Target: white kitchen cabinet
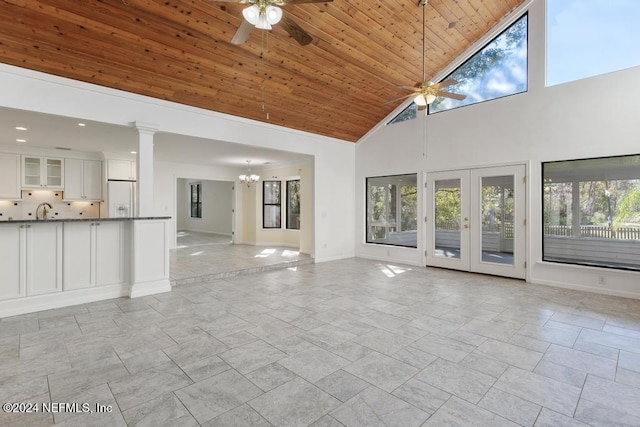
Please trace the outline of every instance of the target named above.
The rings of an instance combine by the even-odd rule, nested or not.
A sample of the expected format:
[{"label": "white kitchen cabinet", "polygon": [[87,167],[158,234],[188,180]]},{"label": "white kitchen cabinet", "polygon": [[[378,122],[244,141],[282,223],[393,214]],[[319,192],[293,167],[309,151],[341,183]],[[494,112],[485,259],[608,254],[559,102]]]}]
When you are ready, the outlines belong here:
[{"label": "white kitchen cabinet", "polygon": [[0,200],[17,200],[21,199],[21,185],[20,170],[21,156],[18,154],[0,153]]},{"label": "white kitchen cabinet", "polygon": [[63,200],[74,201],[98,201],[102,200],[102,162],[97,160],[65,159],[64,176],[64,187]]},{"label": "white kitchen cabinet", "polygon": [[33,189],[43,189],[58,190],[63,188],[64,164],[64,159],[58,158],[31,156],[22,156],[22,188]]},{"label": "white kitchen cabinet", "polygon": [[23,230],[20,224],[7,224],[5,225],[0,225],[0,255],[0,270],[2,273],[2,280],[0,280],[0,300],[11,299],[25,296],[24,266],[21,265],[23,248],[24,244],[23,239]]},{"label": "white kitchen cabinet", "polygon": [[136,162],[127,160],[115,160],[111,159],[107,161],[107,180],[128,180],[132,181],[136,180],[137,171],[136,168]]},{"label": "white kitchen cabinet", "polygon": [[121,221],[96,221],[87,222],[66,222],[64,226],[64,268],[63,287],[65,291],[88,288],[105,285],[120,284],[124,282],[125,262],[125,256],[124,231],[125,223]]},{"label": "white kitchen cabinet", "polygon": [[0,299],[7,299],[60,292],[62,288],[62,224],[50,223],[18,223],[2,225],[0,229],[0,234],[2,242],[0,246],[0,266],[3,276],[0,287]]}]

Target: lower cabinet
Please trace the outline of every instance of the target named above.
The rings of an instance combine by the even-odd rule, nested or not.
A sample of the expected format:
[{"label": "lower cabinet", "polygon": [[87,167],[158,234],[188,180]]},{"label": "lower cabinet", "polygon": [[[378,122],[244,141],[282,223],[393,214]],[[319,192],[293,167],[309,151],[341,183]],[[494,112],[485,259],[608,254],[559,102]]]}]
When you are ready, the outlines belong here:
[{"label": "lower cabinet", "polygon": [[88,288],[99,286],[124,283],[125,275],[125,256],[126,250],[124,242],[124,230],[125,222],[119,221],[99,221],[92,222],[66,222],[64,228],[64,264],[63,287],[65,291]]},{"label": "lower cabinet", "polygon": [[0,299],[8,299],[46,294],[62,291],[62,224],[43,223],[39,224],[31,224],[18,223],[0,227],[0,239],[3,243],[0,247],[0,268],[3,274],[3,279],[0,283]]}]

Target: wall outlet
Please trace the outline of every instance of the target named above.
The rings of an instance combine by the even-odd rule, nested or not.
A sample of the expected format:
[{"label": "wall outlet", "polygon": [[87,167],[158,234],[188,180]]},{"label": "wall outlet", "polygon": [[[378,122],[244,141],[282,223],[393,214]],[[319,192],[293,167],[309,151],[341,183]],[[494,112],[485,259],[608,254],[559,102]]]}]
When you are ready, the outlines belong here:
[{"label": "wall outlet", "polygon": [[598,280],[598,284],[601,285],[606,285],[606,280],[605,276],[599,276]]}]

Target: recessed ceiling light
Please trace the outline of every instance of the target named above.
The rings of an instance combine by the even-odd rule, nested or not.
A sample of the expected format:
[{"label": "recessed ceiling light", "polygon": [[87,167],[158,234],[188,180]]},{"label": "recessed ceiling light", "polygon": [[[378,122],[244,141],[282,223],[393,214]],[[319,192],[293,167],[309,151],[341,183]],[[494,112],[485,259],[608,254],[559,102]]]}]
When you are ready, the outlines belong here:
[{"label": "recessed ceiling light", "polygon": [[27,130],[27,128],[22,126],[16,126],[15,128],[16,130],[25,131]]},{"label": "recessed ceiling light", "polygon": [[28,142],[24,139],[16,139],[16,142],[23,143]]},{"label": "recessed ceiling light", "polygon": [[137,154],[137,151],[130,151],[130,154]]},{"label": "recessed ceiling light", "polygon": [[78,123],[78,126],[80,127],[84,127],[87,125],[84,123]]}]

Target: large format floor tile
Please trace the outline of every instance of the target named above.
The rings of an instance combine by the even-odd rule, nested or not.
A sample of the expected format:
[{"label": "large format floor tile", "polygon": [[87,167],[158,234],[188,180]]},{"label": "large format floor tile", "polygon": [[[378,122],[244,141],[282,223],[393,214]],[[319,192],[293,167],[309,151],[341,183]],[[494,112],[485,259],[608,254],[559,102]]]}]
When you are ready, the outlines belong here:
[{"label": "large format floor tile", "polygon": [[[188,285],[188,275],[171,292],[134,299],[120,298],[0,320],[0,396],[6,402],[83,402],[111,406],[111,413],[0,413],[0,426],[87,426],[303,426],[326,427],[363,426],[484,426],[565,427],[640,425],[640,311],[640,301],[532,285],[515,280],[435,269],[393,265],[358,258],[278,270],[260,269],[264,258],[256,258],[254,274],[203,280],[201,275],[212,274],[225,262],[222,251],[200,263],[184,254],[181,274],[192,268],[200,280]],[[266,248],[253,247],[255,256]]]}]

